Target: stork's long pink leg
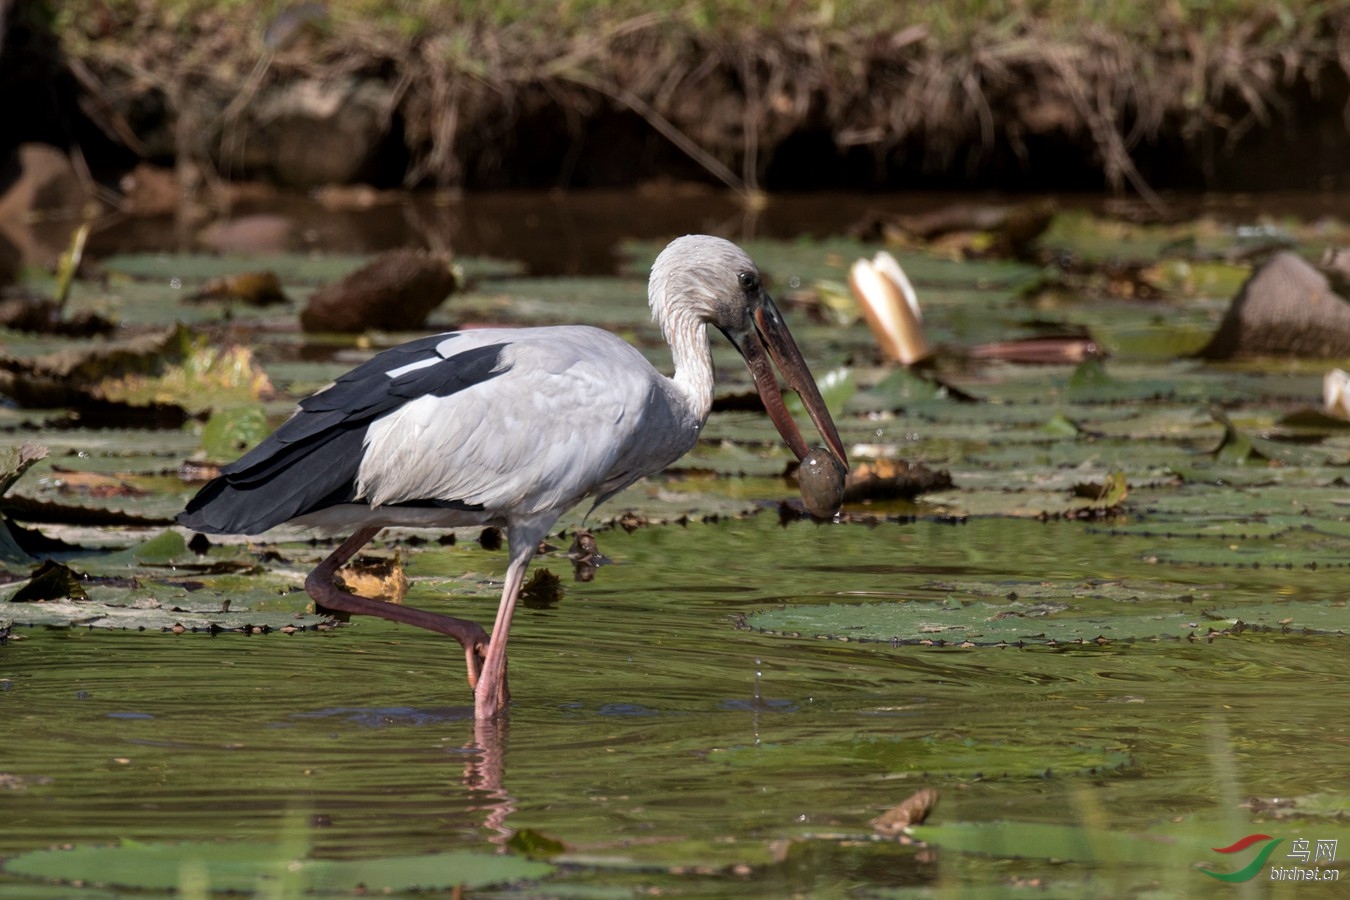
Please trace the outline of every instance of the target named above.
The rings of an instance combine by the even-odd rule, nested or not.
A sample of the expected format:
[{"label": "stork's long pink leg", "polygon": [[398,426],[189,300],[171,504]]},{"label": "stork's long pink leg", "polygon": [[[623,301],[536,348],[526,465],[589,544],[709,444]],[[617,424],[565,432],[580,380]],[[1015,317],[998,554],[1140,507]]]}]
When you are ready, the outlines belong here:
[{"label": "stork's long pink leg", "polygon": [[482,627],[474,622],[353,594],[337,587],[333,582],[338,570],[380,531],[380,527],[367,527],[356,532],[318,565],[306,579],[305,588],[318,607],[356,614],[370,615],[434,631],[455,638],[464,649],[469,686],[473,689],[478,684],[484,650],[488,647],[488,635]]},{"label": "stork's long pink leg", "polygon": [[515,605],[521,589],[524,574],[537,548],[538,538],[526,539],[513,535],[508,538],[510,545],[510,558],[499,608],[475,693],[475,714],[478,719],[492,719],[506,708],[509,697],[506,679],[506,646]]}]

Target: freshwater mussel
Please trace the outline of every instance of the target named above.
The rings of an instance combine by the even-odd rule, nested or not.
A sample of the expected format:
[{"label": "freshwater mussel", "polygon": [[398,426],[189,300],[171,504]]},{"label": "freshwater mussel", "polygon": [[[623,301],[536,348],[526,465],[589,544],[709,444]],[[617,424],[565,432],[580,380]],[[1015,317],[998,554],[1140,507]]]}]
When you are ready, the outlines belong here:
[{"label": "freshwater mussel", "polygon": [[797,471],[799,487],[806,510],[814,516],[821,518],[832,517],[838,510],[842,500],[847,472],[846,468],[833,454],[822,448],[814,448],[803,458]]}]

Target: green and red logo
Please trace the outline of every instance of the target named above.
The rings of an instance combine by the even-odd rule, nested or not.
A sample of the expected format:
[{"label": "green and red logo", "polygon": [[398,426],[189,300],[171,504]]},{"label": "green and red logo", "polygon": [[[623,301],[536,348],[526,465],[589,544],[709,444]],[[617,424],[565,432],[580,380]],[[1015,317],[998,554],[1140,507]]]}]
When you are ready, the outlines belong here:
[{"label": "green and red logo", "polygon": [[1220,848],[1213,848],[1215,852],[1227,854],[1238,853],[1258,843],[1265,842],[1253,859],[1244,867],[1236,872],[1224,873],[1201,869],[1206,874],[1216,879],[1231,883],[1245,882],[1251,880],[1260,871],[1275,848],[1284,839],[1262,834],[1252,834],[1242,838],[1228,847]]}]

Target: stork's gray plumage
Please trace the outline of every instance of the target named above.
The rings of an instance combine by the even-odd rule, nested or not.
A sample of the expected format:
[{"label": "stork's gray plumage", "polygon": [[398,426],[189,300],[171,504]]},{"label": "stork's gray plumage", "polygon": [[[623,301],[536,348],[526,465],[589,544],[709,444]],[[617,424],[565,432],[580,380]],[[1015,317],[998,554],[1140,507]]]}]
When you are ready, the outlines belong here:
[{"label": "stork's gray plumage", "polygon": [[[478,718],[493,718],[506,704],[505,651],[510,622],[526,568],[540,543],[562,513],[589,497],[600,502],[646,475],[660,471],[694,446],[711,408],[714,372],[706,327],[718,327],[741,351],[778,430],[800,459],[809,449],[784,408],[766,350],[804,403],[832,453],[844,462],[843,446],[803,360],[748,256],[731,242],[707,236],[689,236],[673,241],[654,262],[648,289],[652,314],[673,349],[674,377],[662,375],[635,349],[609,332],[585,326],[474,330],[430,336],[384,351],[302,402],[291,420],[204,486],[179,517],[179,523],[202,532],[256,534],[283,523],[355,532],[308,577],[305,588],[322,607],[389,618],[452,635],[464,648]],[[492,637],[473,622],[355,596],[332,584],[337,570],[384,526],[455,527],[482,525],[505,527],[511,556]]]}]

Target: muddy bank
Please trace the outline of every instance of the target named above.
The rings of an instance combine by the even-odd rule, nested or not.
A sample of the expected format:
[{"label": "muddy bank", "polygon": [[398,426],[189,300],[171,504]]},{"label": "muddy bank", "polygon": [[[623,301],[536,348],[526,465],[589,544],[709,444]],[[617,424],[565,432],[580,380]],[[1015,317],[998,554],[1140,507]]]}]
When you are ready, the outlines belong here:
[{"label": "muddy bank", "polygon": [[657,179],[719,183],[737,190],[971,188],[1031,190],[1345,188],[1350,181],[1343,111],[1350,93],[1342,47],[1350,40],[1350,9],[1335,4],[1302,22],[1254,9],[1225,24],[1211,13],[1161,3],[1137,25],[1067,25],[1019,13],[953,35],[927,24],[830,27],[802,14],[785,14],[770,27],[751,20],[715,27],[674,11],[600,22],[485,22],[436,11],[444,19],[372,19],[340,4],[245,9],[144,2],[128,4],[18,4],[9,9],[0,91],[21,93],[42,66],[63,89],[21,108],[7,140],[44,140],[79,146],[93,171],[107,181],[138,159],[175,167],[186,190],[217,180],[257,179],[304,189],[328,183],[473,189],[624,186]]}]

